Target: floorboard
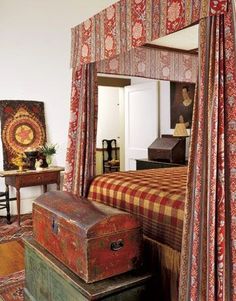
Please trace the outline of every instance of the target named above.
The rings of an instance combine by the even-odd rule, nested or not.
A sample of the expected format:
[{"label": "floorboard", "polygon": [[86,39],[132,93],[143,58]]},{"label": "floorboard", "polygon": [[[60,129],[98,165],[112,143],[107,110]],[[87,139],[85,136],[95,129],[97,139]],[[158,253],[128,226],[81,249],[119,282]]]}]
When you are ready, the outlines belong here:
[{"label": "floorboard", "polygon": [[22,243],[18,241],[11,241],[13,242],[9,242],[0,244],[0,277],[5,276],[24,269],[24,248]]}]

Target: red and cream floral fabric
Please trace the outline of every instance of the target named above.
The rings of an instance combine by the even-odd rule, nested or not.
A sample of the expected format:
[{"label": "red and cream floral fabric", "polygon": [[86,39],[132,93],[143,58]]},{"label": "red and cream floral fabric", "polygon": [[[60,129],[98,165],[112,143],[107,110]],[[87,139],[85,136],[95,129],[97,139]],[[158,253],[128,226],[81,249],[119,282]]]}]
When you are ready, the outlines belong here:
[{"label": "red and cream floral fabric", "polygon": [[83,65],[73,70],[72,86],[71,105],[70,111],[71,111],[68,140],[68,144],[64,182],[64,190],[69,191],[81,196],[85,195],[91,179],[95,175],[96,145],[97,111],[97,76],[96,65],[95,64]]},{"label": "red and cream floral fabric", "polygon": [[[64,189],[80,195],[86,195],[88,185],[95,174],[94,167],[94,162],[96,145],[95,144],[96,129],[97,107],[96,74],[89,71],[93,67],[89,65],[82,65],[74,69],[73,73],[70,126],[69,129],[69,138],[66,163],[65,183]],[[197,76],[198,56],[193,54],[184,54],[172,51],[163,51],[141,47],[140,48],[131,50],[128,54],[117,56],[115,58],[96,63],[97,71],[103,73],[145,77],[149,78],[186,82],[196,82]]]},{"label": "red and cream floral fabric", "polygon": [[[65,183],[64,189],[80,195],[86,195],[88,185],[95,174],[94,168],[95,162],[95,151],[96,147],[95,143],[96,131],[97,107],[96,74],[93,65],[88,64],[79,66],[74,68],[73,75],[71,105],[71,114],[69,132],[69,138],[66,163]],[[197,76],[198,56],[193,54],[186,54],[173,51],[163,51],[141,47],[133,50],[126,54],[114,57],[114,58],[96,63],[98,72],[104,73],[125,75],[146,77],[148,78],[168,80],[188,82],[196,82]]]},{"label": "red and cream floral fabric", "polygon": [[[122,0],[81,24],[72,29],[72,49],[71,64],[74,69],[73,74],[71,109],[71,116],[65,180],[65,189],[80,195],[85,195],[91,178],[94,173],[96,138],[97,102],[96,70],[95,65],[89,63],[110,59],[109,61],[100,63],[100,68],[104,69],[117,70],[117,61],[112,59],[146,43],[195,23],[200,20],[200,45],[199,88],[197,101],[195,102],[189,172],[185,223],[184,230],[182,263],[179,301],[196,301],[204,300],[211,301],[236,300],[236,156],[236,82],[235,15],[232,11],[231,0]],[[139,60],[132,69],[141,74],[148,74],[147,65]],[[162,74],[168,76],[169,70],[162,68]],[[217,14],[225,14],[221,16],[213,16]]]},{"label": "red and cream floral fabric", "polygon": [[149,78],[154,79],[174,81],[185,82],[191,82],[195,83],[197,81],[198,59],[198,54],[190,54],[173,51],[165,51],[154,48],[139,47],[121,55],[105,60],[98,62],[97,65],[98,72],[108,74],[114,74]]},{"label": "red and cream floral fabric", "polygon": [[156,39],[184,28],[198,21],[202,18],[219,13],[224,13],[227,8],[227,0],[130,0],[121,0],[88,20],[72,29],[72,48],[71,63],[72,67],[79,65],[110,58],[150,42]]},{"label": "red and cream floral fabric", "polygon": [[188,185],[182,252],[182,262],[180,286],[180,300],[204,300],[211,301],[236,300],[236,162],[236,55],[234,29],[236,25],[233,21],[232,6],[229,4],[229,11],[225,15],[211,17],[200,21],[200,74],[199,95],[197,99],[194,114]]}]

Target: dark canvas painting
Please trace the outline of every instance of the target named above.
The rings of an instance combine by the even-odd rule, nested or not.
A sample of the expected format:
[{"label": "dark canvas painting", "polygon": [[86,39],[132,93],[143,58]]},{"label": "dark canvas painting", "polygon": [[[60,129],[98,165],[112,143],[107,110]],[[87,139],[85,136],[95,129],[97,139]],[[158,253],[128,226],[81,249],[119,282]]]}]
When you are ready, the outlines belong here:
[{"label": "dark canvas painting", "polygon": [[195,88],[195,84],[185,83],[179,83],[175,82],[174,84],[173,81],[170,85],[171,108],[171,129],[175,128],[176,123],[185,123],[186,128],[191,128],[192,124],[193,105],[194,101]]},{"label": "dark canvas painting", "polygon": [[14,159],[18,154],[23,152],[30,148],[32,149],[36,148],[45,144],[46,140],[45,120],[44,111],[44,103],[36,101],[6,100],[1,100],[0,103],[1,132],[2,143],[3,149],[3,160],[4,158],[3,166],[4,170],[16,169],[16,166],[12,163],[12,159]]}]

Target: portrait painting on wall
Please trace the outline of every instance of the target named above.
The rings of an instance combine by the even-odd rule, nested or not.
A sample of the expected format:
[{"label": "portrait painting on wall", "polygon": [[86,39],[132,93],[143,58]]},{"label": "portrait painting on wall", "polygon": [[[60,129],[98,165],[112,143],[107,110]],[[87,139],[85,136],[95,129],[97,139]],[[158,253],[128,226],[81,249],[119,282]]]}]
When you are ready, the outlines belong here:
[{"label": "portrait painting on wall", "polygon": [[171,129],[175,128],[176,123],[184,123],[187,129],[190,129],[192,125],[193,106],[194,100],[195,88],[195,84],[185,83],[171,82],[170,85],[171,110]]}]

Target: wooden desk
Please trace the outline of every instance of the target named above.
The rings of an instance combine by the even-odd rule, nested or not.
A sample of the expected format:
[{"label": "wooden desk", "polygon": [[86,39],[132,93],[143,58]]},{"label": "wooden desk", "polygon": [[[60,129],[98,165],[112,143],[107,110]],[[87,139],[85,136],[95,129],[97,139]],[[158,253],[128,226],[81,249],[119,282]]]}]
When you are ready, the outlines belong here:
[{"label": "wooden desk", "polygon": [[5,179],[6,188],[8,191],[9,187],[9,186],[13,186],[16,190],[17,209],[18,219],[18,225],[20,225],[20,205],[21,201],[20,194],[20,189],[24,187],[29,187],[34,186],[43,185],[44,189],[44,192],[47,192],[47,185],[50,184],[57,184],[57,189],[60,190],[60,172],[65,170],[64,169],[63,167],[49,167],[51,168],[46,168],[41,171],[31,170],[20,172],[16,170],[4,171],[0,171],[0,177],[4,177]]},{"label": "wooden desk", "polygon": [[147,159],[136,159],[136,169],[139,170],[148,169],[161,168],[178,167],[187,166],[187,162],[183,163],[184,164],[178,163],[173,163],[160,161],[156,161]]}]

